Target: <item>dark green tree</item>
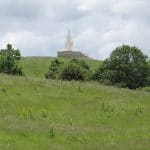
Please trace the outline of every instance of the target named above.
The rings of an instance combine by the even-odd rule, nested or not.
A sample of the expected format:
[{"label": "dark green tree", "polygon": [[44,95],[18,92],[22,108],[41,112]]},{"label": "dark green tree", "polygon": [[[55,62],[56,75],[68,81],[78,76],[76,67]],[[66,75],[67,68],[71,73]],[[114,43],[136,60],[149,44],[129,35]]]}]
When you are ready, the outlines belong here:
[{"label": "dark green tree", "polygon": [[79,81],[88,80],[90,79],[90,71],[89,67],[85,62],[85,61],[77,59],[73,59],[67,63],[63,69],[61,75],[61,79],[64,80],[81,80]]},{"label": "dark green tree", "polygon": [[135,89],[140,87],[144,87],[146,85],[148,74],[148,66],[147,59],[148,57],[142,53],[140,49],[136,47],[131,47],[127,45],[122,45],[124,46],[117,47],[111,54],[109,58],[105,60],[103,64],[96,72],[94,76],[95,79],[101,82],[108,83],[106,84],[118,85],[122,87],[127,87],[131,89]]},{"label": "dark green tree", "polygon": [[88,65],[84,60],[80,59],[77,59],[75,58],[71,60],[70,63],[74,63],[81,66],[82,67],[87,70],[89,70],[90,69]]},{"label": "dark green tree", "polygon": [[150,86],[150,62],[149,60],[148,67],[148,73],[147,82],[147,86]]},{"label": "dark green tree", "polygon": [[47,79],[58,79],[61,71],[62,65],[63,67],[64,62],[58,59],[56,59],[52,61],[48,71],[45,76]]},{"label": "dark green tree", "polygon": [[18,63],[21,58],[21,55],[19,50],[17,49],[18,50],[13,49],[11,44],[7,44],[7,45],[6,49],[1,49],[0,54],[0,72],[3,73],[17,75],[23,75],[22,68],[18,66]]}]

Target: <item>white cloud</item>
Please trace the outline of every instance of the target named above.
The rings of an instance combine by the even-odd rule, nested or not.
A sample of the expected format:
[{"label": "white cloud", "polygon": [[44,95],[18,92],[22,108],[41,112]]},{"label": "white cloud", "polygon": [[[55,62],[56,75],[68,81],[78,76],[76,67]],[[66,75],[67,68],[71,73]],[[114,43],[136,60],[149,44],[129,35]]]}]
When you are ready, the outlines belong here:
[{"label": "white cloud", "polygon": [[138,46],[142,49],[144,53],[150,56],[150,45],[149,41],[150,37],[150,28],[149,30],[150,22],[149,20],[150,16],[150,0],[135,0],[131,1],[127,0],[126,1],[118,0],[74,0],[70,1],[66,0],[61,0],[58,2],[51,0],[14,0],[12,1],[8,0],[0,1],[0,15],[1,19],[0,26],[1,32],[0,39],[2,48],[6,43],[11,42],[15,47],[20,49],[24,55],[43,55],[41,56],[49,55],[56,56],[58,50],[63,48],[68,26],[71,30],[75,45],[78,49],[92,57],[100,59],[104,59],[109,56],[112,50],[117,46],[121,44],[129,44]]}]

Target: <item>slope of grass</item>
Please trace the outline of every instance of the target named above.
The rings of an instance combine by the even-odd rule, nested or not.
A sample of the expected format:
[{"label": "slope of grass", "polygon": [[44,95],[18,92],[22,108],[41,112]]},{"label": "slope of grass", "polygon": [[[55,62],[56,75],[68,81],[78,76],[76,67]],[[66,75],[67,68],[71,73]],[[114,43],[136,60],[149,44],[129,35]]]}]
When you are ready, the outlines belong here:
[{"label": "slope of grass", "polygon": [[[0,75],[0,150],[51,150],[99,150],[148,150],[150,146],[150,92],[139,90],[133,91],[126,89],[120,89],[113,87],[102,86],[97,83],[92,83],[66,82],[60,81],[57,83],[56,81],[46,80],[42,78],[29,77],[29,75],[33,76],[41,76],[48,66],[46,62],[48,62],[49,58],[38,63],[33,61],[24,60],[24,66],[30,66],[30,68],[24,68],[28,74],[28,77],[17,77],[4,75]],[[32,65],[38,67],[42,66],[44,68],[32,68]]]},{"label": "slope of grass", "polygon": [[[44,77],[47,72],[52,60],[56,59],[55,58],[49,57],[23,57],[21,61],[21,65],[26,76],[40,77]],[[93,71],[98,68],[101,63],[101,61],[95,60],[85,59],[85,60],[90,67],[92,71]],[[63,59],[61,58],[62,61],[67,62],[71,59],[65,59],[65,58]]]},{"label": "slope of grass", "polygon": [[27,76],[40,77],[44,77],[51,63],[51,61],[55,58],[47,57],[23,57],[21,61],[21,65],[23,69],[24,74]]}]

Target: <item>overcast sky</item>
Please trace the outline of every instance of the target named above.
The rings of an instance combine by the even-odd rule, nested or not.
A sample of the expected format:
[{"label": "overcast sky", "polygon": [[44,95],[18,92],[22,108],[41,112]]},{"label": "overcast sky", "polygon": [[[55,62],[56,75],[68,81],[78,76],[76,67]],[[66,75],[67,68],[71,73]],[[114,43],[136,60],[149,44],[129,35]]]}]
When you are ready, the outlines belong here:
[{"label": "overcast sky", "polygon": [[109,56],[112,50],[117,46],[124,44],[128,44],[137,46],[142,49],[142,51],[150,57],[150,0],[61,0],[57,1],[53,0],[1,0],[0,3],[0,48],[5,47],[6,44],[9,43],[13,44],[15,48],[19,48],[23,56],[57,56],[57,51],[62,49],[64,45],[66,39],[67,29],[70,28],[72,37],[74,42],[74,48],[86,54],[91,57],[98,59],[104,59]]}]

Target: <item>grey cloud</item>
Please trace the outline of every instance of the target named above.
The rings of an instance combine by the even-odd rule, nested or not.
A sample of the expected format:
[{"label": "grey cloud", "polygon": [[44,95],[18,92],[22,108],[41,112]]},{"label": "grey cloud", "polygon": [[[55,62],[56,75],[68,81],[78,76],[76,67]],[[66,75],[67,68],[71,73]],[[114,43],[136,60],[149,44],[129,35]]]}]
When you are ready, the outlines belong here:
[{"label": "grey cloud", "polygon": [[39,13],[40,4],[39,3],[35,3],[35,1],[31,2],[33,1],[16,0],[10,1],[11,0],[7,0],[1,3],[0,4],[0,16],[6,18],[7,20],[7,18],[11,21],[16,19],[17,22],[17,19],[22,20],[29,20],[33,19],[37,17]]},{"label": "grey cloud", "polygon": [[21,49],[24,55],[49,55],[56,56],[57,51],[63,48],[66,35],[67,28],[70,28],[71,30],[74,41],[75,48],[78,49],[92,57],[100,59],[104,59],[109,56],[110,52],[117,46],[121,44],[127,44],[136,45],[140,47],[146,54],[150,56],[150,46],[149,42],[150,36],[150,28],[149,30],[150,22],[149,20],[150,16],[150,9],[149,11],[150,3],[148,0],[136,0],[132,1],[126,0],[127,1],[117,0],[105,0],[100,1],[96,0],[74,0],[70,1],[66,0],[55,1],[51,0],[10,0],[0,1],[0,15],[1,19],[0,24],[0,44],[1,42],[3,47],[8,41],[14,44],[14,46]]}]

